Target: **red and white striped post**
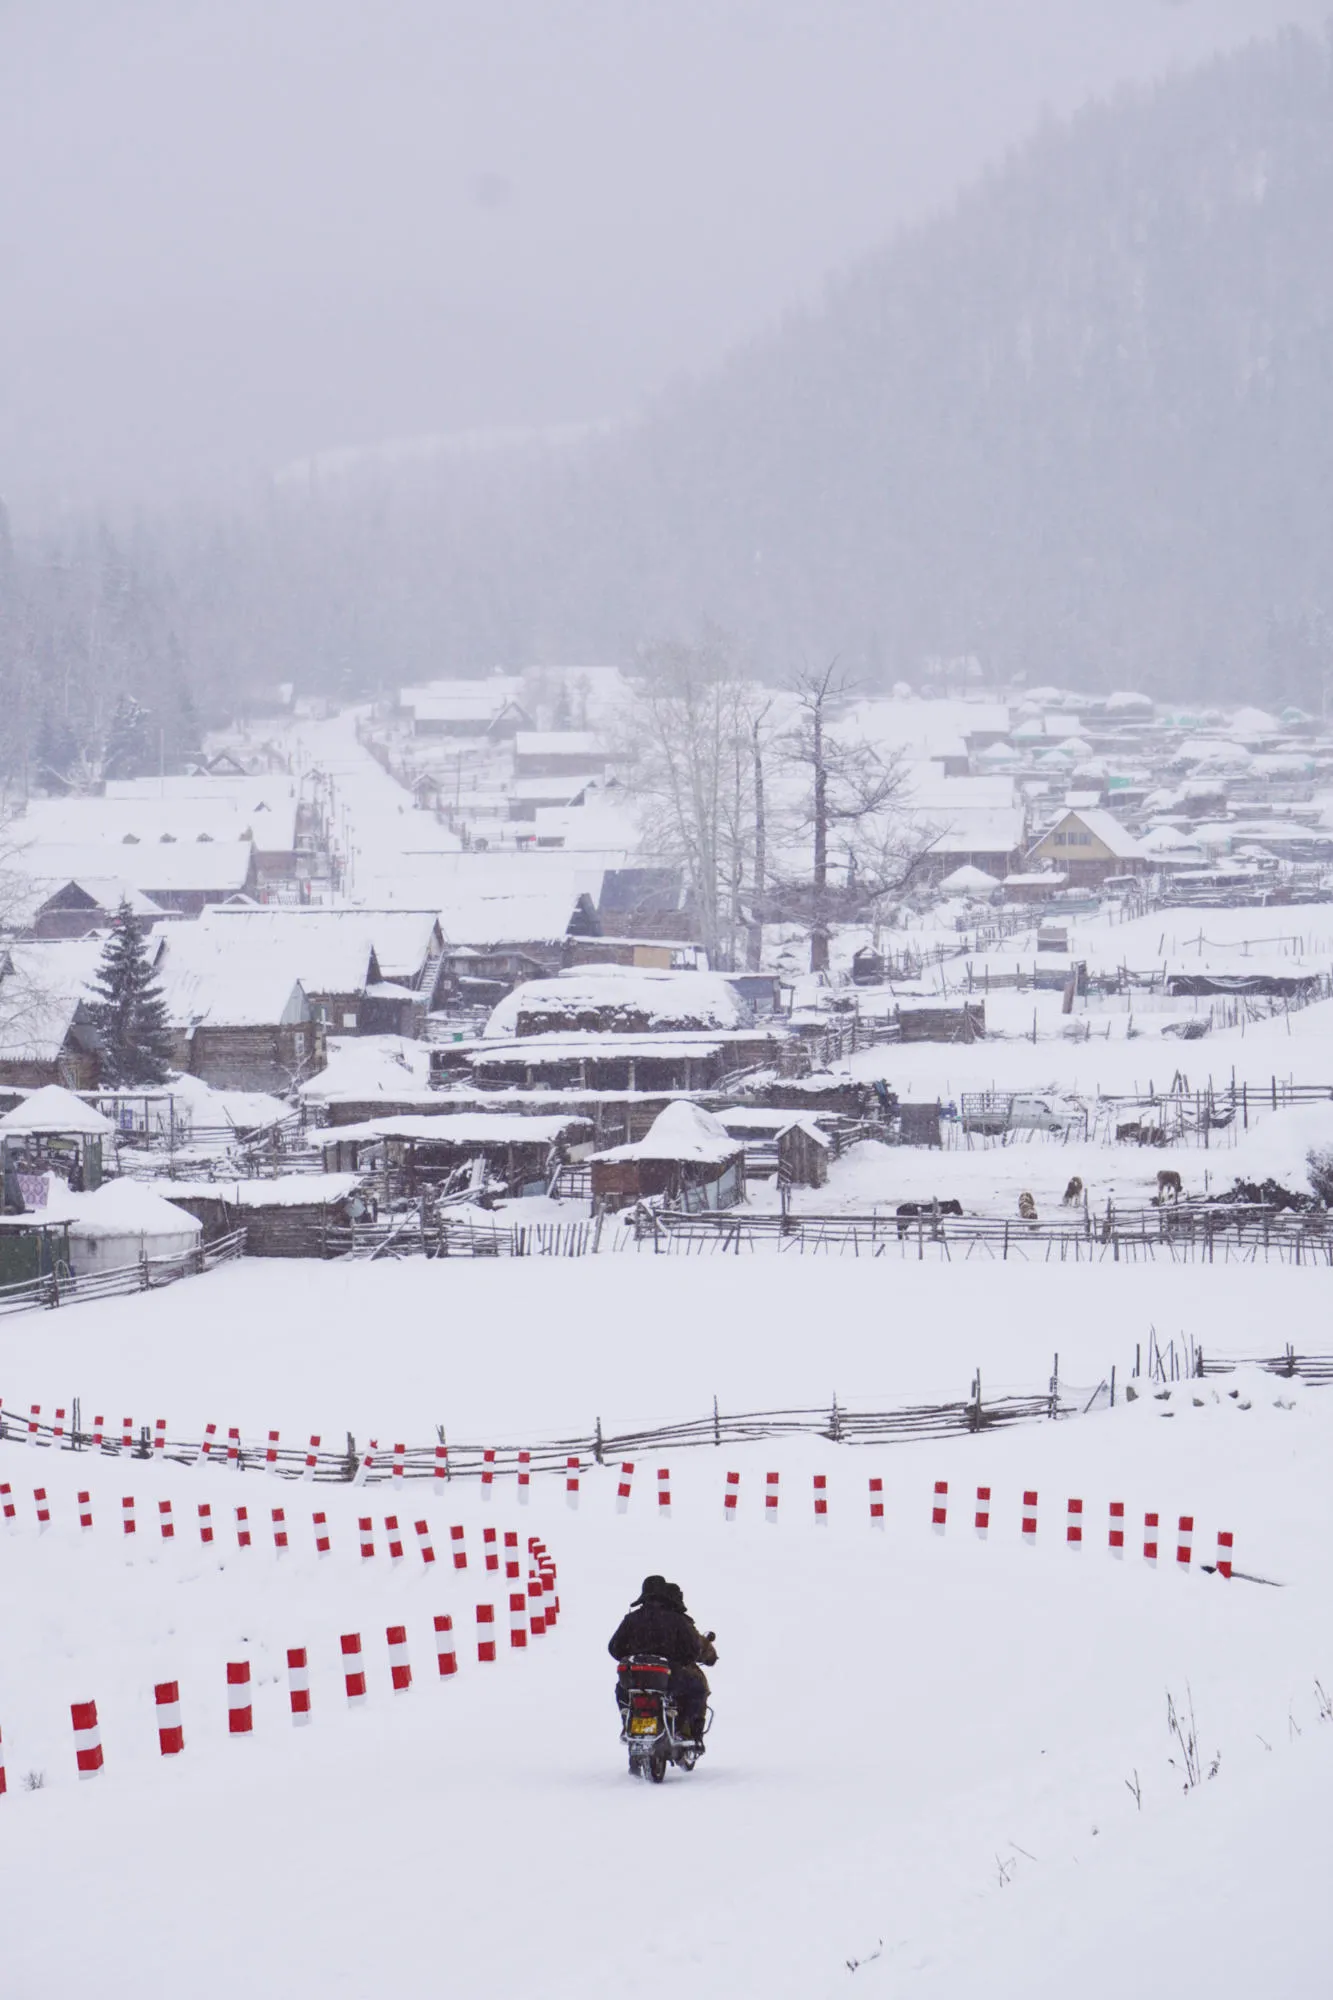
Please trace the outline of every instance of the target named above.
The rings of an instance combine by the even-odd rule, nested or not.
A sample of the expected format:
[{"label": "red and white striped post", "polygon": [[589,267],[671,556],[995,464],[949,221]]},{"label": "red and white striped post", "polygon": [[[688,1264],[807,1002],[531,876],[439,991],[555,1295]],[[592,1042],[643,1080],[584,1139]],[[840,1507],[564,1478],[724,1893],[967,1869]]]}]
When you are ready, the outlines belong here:
[{"label": "red and white striped post", "polygon": [[493,1528],[488,1527],[483,1529],[484,1566],[488,1572],[498,1572],[499,1562],[497,1543],[497,1531]]},{"label": "red and white striped post", "polygon": [[1034,1490],[1025,1490],[1023,1494],[1021,1525],[1022,1539],[1030,1546],[1035,1545],[1038,1523],[1038,1493]]},{"label": "red and white striped post", "polygon": [[827,1505],[826,1474],[814,1474],[813,1481],[814,1516],[817,1525],[827,1525],[828,1516]]},{"label": "red and white striped post", "polygon": [[779,1472],[770,1472],[766,1474],[765,1501],[765,1520],[771,1524],[776,1525],[778,1517],[779,1493]]},{"label": "red and white striped post", "polygon": [[371,1517],[358,1517],[358,1525],[360,1556],[363,1561],[371,1560],[374,1555],[374,1546]]},{"label": "red and white striped post", "polygon": [[477,1649],[479,1663],[494,1663],[497,1657],[495,1635],[494,1608],[493,1604],[477,1604],[476,1615],[478,1640]]},{"label": "red and white striped post", "polygon": [[311,1434],[309,1444],[304,1460],[301,1476],[304,1481],[313,1481],[317,1466],[317,1461],[321,1440],[319,1435]]},{"label": "red and white striped post", "polygon": [[289,1538],[284,1508],[271,1508],[271,1514],[275,1552],[279,1558],[289,1551]]},{"label": "red and white striped post", "polygon": [[872,1477],[868,1480],[870,1524],[873,1528],[884,1530],[885,1520],[882,1477]]},{"label": "red and white striped post", "polygon": [[165,1499],[158,1502],[160,1534],[162,1541],[173,1540],[175,1533],[171,1499]]},{"label": "red and white striped post", "polygon": [[134,1439],[132,1419],[127,1416],[122,1419],[121,1432],[121,1450],[128,1452],[133,1448]]},{"label": "red and white striped post", "polygon": [[528,1640],[527,1607],[526,1591],[509,1592],[510,1628],[510,1636],[511,1648],[519,1649],[526,1648]]},{"label": "red and white striped post", "polygon": [[7,1792],[7,1783],[2,1736],[0,1738],[0,1797]]},{"label": "red and white striped post", "polygon": [[634,1468],[633,1462],[622,1462],[620,1469],[620,1477],[617,1489],[616,1504],[616,1512],[623,1515],[628,1511],[631,1495],[631,1487]]},{"label": "red and white striped post", "polygon": [[2,1483],[0,1487],[0,1505],[3,1509],[3,1517],[6,1527],[12,1531],[16,1526],[16,1508],[12,1498],[11,1486],[7,1483]]},{"label": "red and white striped post", "polygon": [[397,1515],[386,1516],[384,1523],[390,1560],[395,1567],[404,1560],[404,1547]]},{"label": "red and white striped post", "polygon": [[488,1503],[493,1499],[493,1493],[496,1453],[495,1449],[484,1449],[483,1454],[483,1467],[481,1475],[481,1497],[483,1502]]},{"label": "red and white striped post", "polygon": [[1145,1513],[1144,1522],[1144,1537],[1143,1552],[1145,1561],[1155,1566],[1158,1559],[1159,1537],[1159,1516],[1157,1512]]},{"label": "red and white striped post", "polygon": [[105,1421],[103,1416],[98,1415],[94,1417],[93,1431],[91,1437],[92,1447],[100,1452],[103,1447]]},{"label": "red and white striped post", "polygon": [[209,1462],[216,1439],[217,1427],[215,1423],[205,1425],[205,1430],[200,1450],[200,1462],[205,1464]]},{"label": "red and white striped post", "polygon": [[516,1531],[504,1531],[505,1578],[510,1581],[517,1580],[520,1574],[518,1551],[518,1539]]},{"label": "red and white striped post", "polygon": [[154,1693],[161,1756],[172,1756],[182,1754],[184,1747],[184,1739],[178,1682],[173,1680],[155,1684]]},{"label": "red and white striped post", "polygon": [[87,1532],[93,1528],[93,1518],[89,1491],[80,1490],[77,1495],[79,1511],[79,1524],[82,1531]]},{"label": "red and white striped post", "polygon": [[740,1475],[738,1471],[729,1471],[726,1475],[726,1485],[724,1497],[724,1522],[734,1522],[737,1517]]},{"label": "red and white striped post", "polygon": [[240,1453],[239,1427],[229,1427],[226,1458],[228,1467],[232,1469],[239,1469]]},{"label": "red and white striped post", "polygon": [[448,1462],[447,1447],[442,1443],[437,1443],[434,1449],[434,1467],[433,1476],[436,1481],[443,1482],[448,1479]]},{"label": "red and white striped post", "polygon": [[53,1447],[58,1450],[62,1448],[65,1432],[65,1422],[66,1412],[63,1407],[58,1407],[55,1412],[52,1441]]},{"label": "red and white striped post", "polygon": [[30,1416],[27,1431],[27,1442],[30,1447],[37,1447],[39,1443],[39,1437],[41,1406],[30,1406]]},{"label": "red and white striped post", "polygon": [[166,1437],[166,1419],[158,1418],[155,1422],[153,1444],[154,1458],[159,1461],[164,1457]]},{"label": "red and white striped post", "polygon": [[1067,1532],[1066,1536],[1067,1546],[1073,1548],[1081,1548],[1083,1541],[1083,1502],[1081,1498],[1070,1498],[1067,1503]]},{"label": "red and white striped post", "polygon": [[78,1775],[81,1780],[93,1777],[103,1769],[103,1757],[96,1701],[71,1703],[71,1715],[75,1746]]},{"label": "red and white striped post", "polygon": [[321,1511],[312,1514],[312,1524],[317,1555],[322,1558],[330,1553],[331,1545],[326,1513]]},{"label": "red and white striped post", "polygon": [[931,1520],[934,1531],[941,1535],[945,1534],[947,1522],[947,1505],[948,1485],[947,1481],[935,1481]]},{"label": "red and white striped post", "polygon": [[531,1453],[522,1449],[518,1454],[517,1485],[517,1497],[520,1505],[530,1505],[530,1467]]},{"label": "red and white striped post", "polygon": [[36,1488],[34,1492],[35,1509],[39,1533],[44,1533],[50,1524],[50,1509],[46,1488]]},{"label": "red and white striped post", "polygon": [[269,1430],[265,1456],[265,1469],[271,1473],[276,1472],[278,1461],[278,1449],[281,1435],[275,1430]]},{"label": "red and white striped post", "polygon": [[399,1442],[393,1446],[393,1458],[392,1477],[401,1481],[405,1475],[405,1443]]},{"label": "red and white striped post", "polygon": [[287,1648],[287,1660],[290,1708],[293,1726],[305,1726],[311,1722],[312,1717],[307,1649],[303,1648]]},{"label": "red and white striped post", "polygon": [[122,1522],[124,1535],[131,1536],[135,1534],[137,1526],[135,1508],[135,1501],[133,1496],[124,1496],[122,1500]]},{"label": "red and white striped post", "polygon": [[415,1523],[415,1531],[418,1538],[418,1545],[423,1562],[427,1566],[434,1564],[436,1559],[430,1535],[428,1522],[422,1518]]},{"label": "red and white striped post", "polygon": [[199,1503],[197,1510],[201,1543],[205,1545],[213,1544],[214,1539],[214,1531],[211,1513],[211,1505],[207,1503]]},{"label": "red and white striped post", "polygon": [[1192,1561],[1194,1517],[1181,1515],[1178,1521],[1176,1560],[1179,1566],[1188,1567]]},{"label": "red and white striped post", "polygon": [[974,1520],[974,1528],[977,1538],[984,1540],[988,1538],[990,1520],[991,1490],[989,1486],[978,1486],[976,1493],[976,1508]]},{"label": "red and white striped post", "polygon": [[399,1693],[411,1690],[412,1677],[405,1629],[404,1625],[392,1625],[386,1628],[386,1633],[393,1691]]},{"label": "red and white striped post", "polygon": [[354,1707],[364,1704],[367,1698],[366,1678],[363,1668],[360,1634],[352,1633],[340,1636],[340,1645],[344,1666],[345,1687],[348,1705]]},{"label": "red and white striped post", "polygon": [[578,1456],[568,1456],[566,1462],[566,1502],[569,1509],[577,1509],[579,1504],[580,1486],[580,1461]]},{"label": "red and white striped post", "polygon": [[1217,1531],[1217,1571],[1223,1578],[1230,1579],[1232,1575],[1233,1531]]},{"label": "red and white striped post", "polygon": [[544,1587],[540,1572],[534,1571],[529,1578],[526,1590],[530,1630],[534,1636],[545,1636],[546,1624],[544,1606]]},{"label": "red and white striped post", "polygon": [[1109,1519],[1108,1544],[1111,1554],[1118,1559],[1123,1559],[1124,1551],[1124,1529],[1125,1511],[1123,1502],[1111,1501],[1109,1505]]},{"label": "red and white striped post", "polygon": [[248,1661],[227,1662],[228,1731],[231,1736],[250,1736],[253,1730],[252,1698],[250,1680],[250,1665]]},{"label": "red and white striped post", "polygon": [[453,1637],[452,1617],[448,1614],[437,1614],[433,1617],[436,1641],[438,1672],[442,1680],[457,1674],[457,1660]]},{"label": "red and white striped post", "polygon": [[237,1540],[238,1548],[247,1548],[252,1546],[252,1536],[248,1521],[248,1509],[244,1506],[236,1506],[235,1511],[237,1530]]},{"label": "red and white striped post", "polygon": [[467,1558],[464,1544],[465,1532],[463,1525],[452,1525],[450,1531],[453,1565],[456,1571],[467,1570]]},{"label": "red and white striped post", "polygon": [[670,1472],[668,1468],[660,1467],[657,1474],[658,1483],[657,1494],[659,1521],[671,1519],[671,1507]]}]

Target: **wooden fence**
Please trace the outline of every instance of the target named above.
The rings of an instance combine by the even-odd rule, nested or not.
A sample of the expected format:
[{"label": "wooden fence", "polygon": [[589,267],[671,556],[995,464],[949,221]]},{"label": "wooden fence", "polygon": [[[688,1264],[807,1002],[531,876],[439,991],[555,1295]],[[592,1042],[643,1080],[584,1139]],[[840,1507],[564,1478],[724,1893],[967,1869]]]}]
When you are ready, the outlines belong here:
[{"label": "wooden fence", "polygon": [[218,1264],[244,1254],[246,1231],[242,1228],[178,1257],[142,1258],[135,1264],[103,1272],[74,1277],[64,1265],[38,1279],[0,1289],[0,1315],[41,1308],[50,1309],[97,1299],[156,1289],[188,1276],[200,1274]]},{"label": "wooden fence", "polygon": [[979,1259],[1034,1262],[1277,1262],[1333,1267],[1333,1216],[1324,1210],[1297,1214],[1252,1206],[1218,1207],[1182,1203],[1142,1209],[1037,1221],[978,1216],[897,1218],[891,1213],[860,1215],[686,1214],[642,1208],[635,1211],[629,1229],[636,1246],[661,1254],[746,1254],[765,1247],[778,1252],[925,1259],[927,1253],[944,1262]]},{"label": "wooden fence", "polygon": [[455,1479],[514,1474],[522,1450],[528,1471],[564,1475],[573,1457],[582,1465],[619,1463],[635,1455],[809,1435],[840,1445],[871,1445],[980,1433],[1019,1424],[1073,1417],[1110,1402],[1114,1372],[1094,1389],[1074,1391],[1054,1373],[1045,1392],[984,1397],[978,1372],[967,1400],[862,1411],[841,1405],[742,1413],[722,1413],[715,1398],[711,1413],[683,1422],[612,1433],[597,1419],[591,1432],[561,1439],[485,1447],[448,1441],[442,1425],[428,1443],[381,1449],[372,1440],[362,1449],[350,1432],[343,1451],[283,1447],[269,1436],[228,1446],[213,1441],[207,1453],[199,1440],[165,1439],[160,1446],[147,1425],[140,1426],[128,1448],[110,1431],[99,1444],[82,1428],[80,1399],[72,1398],[73,1425],[58,1432],[46,1422],[0,1414],[0,1440],[77,1451],[99,1450],[102,1455],[199,1465],[207,1462],[240,1470],[263,1470],[286,1478],[359,1484],[428,1479],[435,1488]]}]

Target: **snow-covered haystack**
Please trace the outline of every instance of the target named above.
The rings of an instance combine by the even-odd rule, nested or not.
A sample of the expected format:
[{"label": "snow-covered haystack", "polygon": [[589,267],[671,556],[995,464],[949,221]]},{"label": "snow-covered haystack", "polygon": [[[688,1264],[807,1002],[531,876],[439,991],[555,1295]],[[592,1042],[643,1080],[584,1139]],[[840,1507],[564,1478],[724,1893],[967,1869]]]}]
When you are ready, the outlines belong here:
[{"label": "snow-covered haystack", "polygon": [[77,1213],[69,1228],[71,1264],[76,1277],[125,1268],[145,1258],[185,1256],[200,1245],[203,1225],[184,1210],[137,1181],[119,1180],[107,1182],[95,1192],[77,1198]]},{"label": "snow-covered haystack", "polygon": [[597,1157],[620,1160],[633,1159],[711,1164],[723,1164],[741,1150],[739,1143],[712,1113],[690,1100],[674,1100],[658,1115],[642,1140],[618,1147]]}]

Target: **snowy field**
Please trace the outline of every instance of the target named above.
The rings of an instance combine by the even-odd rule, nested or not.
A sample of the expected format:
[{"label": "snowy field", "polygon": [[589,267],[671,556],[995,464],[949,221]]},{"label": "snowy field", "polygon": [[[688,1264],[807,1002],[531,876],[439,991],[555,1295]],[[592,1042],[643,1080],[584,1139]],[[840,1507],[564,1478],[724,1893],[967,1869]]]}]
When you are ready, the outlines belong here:
[{"label": "snowy field", "polygon": [[[637,1455],[629,1513],[615,1513],[616,1467],[587,1470],[575,1513],[558,1478],[535,1478],[528,1508],[504,1474],[488,1507],[475,1482],[359,1490],[0,1446],[19,1518],[0,1546],[12,1615],[0,1661],[0,1718],[10,1786],[0,1811],[0,1862],[8,1891],[6,1993],[151,1992],[160,1966],[204,1996],[309,1989],[353,2000],[391,1988],[521,1996],[761,1993],[810,2000],[855,1986],[888,1996],[1252,1994],[1262,1950],[1266,1990],[1299,1996],[1328,1990],[1320,1916],[1333,1722],[1321,1722],[1317,1683],[1333,1688],[1331,1394],[1247,1372],[1058,1424],[861,1450],[810,1439]],[[4,1323],[5,1408],[65,1402],[194,1435],[205,1421],[303,1444],[309,1433],[506,1444],[703,1413],[840,1401],[872,1407],[965,1395],[978,1365],[988,1394],[1044,1387],[1058,1347],[1063,1381],[1093,1387],[1149,1337],[1192,1334],[1214,1352],[1325,1345],[1323,1281],[1309,1270],[1042,1269],[622,1260],[338,1267],[246,1262],[157,1294]],[[698,1772],[640,1788],[624,1773],[604,1642],[646,1571],[676,1576],[701,1623],[717,1629],[716,1726]],[[559,1628],[492,1666],[476,1664],[474,1604],[504,1598],[479,1566],[483,1523],[544,1536],[559,1565]],[[76,1782],[68,1703],[96,1697],[107,1767],[93,1782]],[[383,1518],[428,1519],[440,1563],[388,1563]],[[1202,1780],[1188,1795],[1165,1709],[1190,1692],[1198,1725]],[[187,1749],[158,1757],[151,1686],[179,1680]],[[227,1738],[225,1664],[251,1661],[255,1737]],[[314,1726],[292,1729],[283,1661],[290,1645],[309,1649]],[[340,1685],[339,1634],[362,1633],[371,1700],[349,1712]],[[384,1629],[405,1623],[416,1685],[391,1695]],[[1236,1567],[1282,1587],[1203,1574],[1220,1528],[1234,1533]],[[437,1681],[432,1619],[453,1615],[461,1671]],[[1187,1574],[1172,1560],[1178,1515],[1195,1518],[1195,1559]],[[1126,1558],[1107,1552],[1110,1501],[1126,1504]],[[1064,1545],[1069,1497],[1084,1498],[1087,1546]],[[1142,1560],[1146,1510],[1162,1516],[1162,1561]],[[218,1541],[204,1551],[194,1529],[198,1500],[212,1504]],[[659,1465],[671,1468],[672,1518],[660,1521],[653,1494]],[[741,1472],[739,1520],[723,1525],[725,1471]],[[867,1479],[884,1479],[886,1527],[870,1528]],[[975,1487],[992,1488],[989,1538],[972,1529]],[[762,1520],[764,1474],[781,1473],[778,1523]],[[286,1507],[292,1550],[274,1555],[270,1506]],[[1026,1489],[1040,1493],[1035,1546],[1019,1533]],[[315,1557],[311,1507],[327,1511],[333,1552]],[[235,1547],[233,1505],[249,1506],[255,1546]],[[938,1479],[950,1486],[947,1532],[929,1524]],[[355,1522],[372,1512],[377,1554],[359,1559]],[[813,1521],[813,1473],[827,1476],[828,1525]],[[466,1577],[447,1560],[453,1523],[465,1527]],[[133,1492],[140,1530],[128,1545],[116,1517]],[[160,1499],[172,1499],[177,1538],[156,1535]],[[38,1536],[32,1491],[50,1495],[51,1529]],[[95,1528],[80,1534],[74,1495],[89,1490]]]}]

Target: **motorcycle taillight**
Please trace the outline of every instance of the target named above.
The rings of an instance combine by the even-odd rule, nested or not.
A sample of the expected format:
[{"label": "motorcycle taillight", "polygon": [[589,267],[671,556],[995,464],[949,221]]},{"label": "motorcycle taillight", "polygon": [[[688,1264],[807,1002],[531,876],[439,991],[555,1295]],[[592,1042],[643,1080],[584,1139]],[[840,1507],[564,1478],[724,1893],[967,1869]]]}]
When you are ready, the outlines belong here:
[{"label": "motorcycle taillight", "polygon": [[634,1693],[631,1698],[631,1711],[636,1714],[655,1714],[657,1707],[657,1698],[653,1695]]}]

